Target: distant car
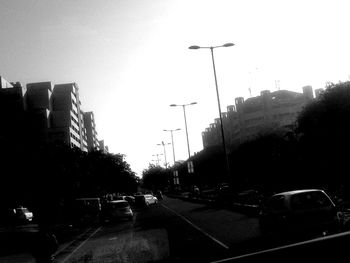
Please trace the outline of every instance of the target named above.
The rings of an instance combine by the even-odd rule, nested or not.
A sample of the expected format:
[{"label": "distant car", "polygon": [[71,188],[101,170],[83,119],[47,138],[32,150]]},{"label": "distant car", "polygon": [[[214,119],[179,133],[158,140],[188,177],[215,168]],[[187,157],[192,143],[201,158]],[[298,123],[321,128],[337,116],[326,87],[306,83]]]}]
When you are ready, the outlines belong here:
[{"label": "distant car", "polygon": [[158,201],[157,197],[154,196],[150,194],[145,194],[147,195],[143,195],[145,196],[146,204],[146,205],[157,204],[158,202]]},{"label": "distant car", "polygon": [[107,220],[111,221],[121,219],[126,219],[124,218],[131,220],[133,219],[133,212],[128,202],[124,200],[116,200],[105,203],[103,207],[103,220]]},{"label": "distant car", "polygon": [[259,216],[259,221],[261,232],[264,234],[297,234],[318,233],[323,234],[337,231],[341,224],[340,214],[336,206],[328,195],[323,190],[315,189],[309,189],[307,190],[298,190],[279,193],[272,196],[263,203]]},{"label": "distant car", "polygon": [[15,214],[14,217],[17,222],[22,223],[27,223],[32,221],[33,219],[33,213],[28,210],[28,208],[23,207],[19,207],[15,209],[14,210]]}]

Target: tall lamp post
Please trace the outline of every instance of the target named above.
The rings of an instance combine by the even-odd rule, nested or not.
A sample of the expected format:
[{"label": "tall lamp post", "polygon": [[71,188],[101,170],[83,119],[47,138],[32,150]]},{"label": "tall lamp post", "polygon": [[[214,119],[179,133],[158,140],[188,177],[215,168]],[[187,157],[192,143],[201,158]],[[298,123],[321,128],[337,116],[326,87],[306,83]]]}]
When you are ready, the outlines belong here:
[{"label": "tall lamp post", "polygon": [[157,145],[163,146],[164,151],[165,165],[166,170],[167,168],[167,163],[166,152],[165,145],[170,145],[170,143],[164,143],[164,142],[163,140],[161,144],[157,144]]},{"label": "tall lamp post", "polygon": [[178,131],[182,129],[178,128],[178,129],[167,130],[165,129],[162,131],[171,132],[172,148],[173,152],[173,156],[174,166],[176,161],[175,157],[174,142],[173,137],[173,133],[174,131]]},{"label": "tall lamp post", "polygon": [[213,51],[215,48],[224,47],[230,47],[235,45],[232,43],[226,43],[226,44],[218,46],[203,47],[194,45],[189,47],[189,49],[210,49],[211,53],[213,67],[214,75],[216,90],[218,107],[220,120],[221,133],[222,139],[222,145],[224,152],[226,163],[226,170],[228,178],[229,178],[230,174],[230,169],[228,157],[227,153],[226,146],[224,131],[222,117],[220,102],[218,86],[217,81],[216,71],[214,59],[214,55]]},{"label": "tall lamp post", "polygon": [[157,158],[157,165],[159,165],[159,156],[164,154],[154,154],[151,156],[156,156]]},{"label": "tall lamp post", "polygon": [[187,123],[186,116],[186,112],[185,107],[188,106],[197,104],[197,102],[191,102],[193,103],[185,104],[179,104],[181,105],[173,104],[169,105],[172,107],[182,106],[183,108],[185,124],[186,135],[187,141],[188,154],[188,158],[190,158],[190,149],[188,135]]}]

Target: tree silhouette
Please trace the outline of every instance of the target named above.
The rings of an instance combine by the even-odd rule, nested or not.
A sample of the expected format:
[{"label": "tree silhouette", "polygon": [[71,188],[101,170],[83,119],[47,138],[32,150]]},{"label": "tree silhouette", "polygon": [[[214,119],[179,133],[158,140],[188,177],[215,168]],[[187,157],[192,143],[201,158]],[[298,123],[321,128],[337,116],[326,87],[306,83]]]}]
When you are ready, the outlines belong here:
[{"label": "tree silhouette", "polygon": [[308,105],[301,113],[298,119],[298,126],[297,131],[300,137],[300,145],[302,149],[302,155],[303,167],[309,178],[318,183],[331,188],[337,188],[341,185],[348,185],[347,172],[349,156],[350,138],[350,81],[336,84],[329,84],[324,93],[320,95],[319,99]]}]

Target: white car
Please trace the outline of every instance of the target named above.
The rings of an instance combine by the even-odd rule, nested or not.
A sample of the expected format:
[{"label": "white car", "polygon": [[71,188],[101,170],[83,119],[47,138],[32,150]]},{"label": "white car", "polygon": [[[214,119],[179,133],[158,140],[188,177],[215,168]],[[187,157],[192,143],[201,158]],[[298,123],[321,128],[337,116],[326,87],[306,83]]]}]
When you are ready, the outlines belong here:
[{"label": "white car", "polygon": [[158,201],[157,197],[154,196],[150,194],[145,194],[147,195],[144,195],[146,203],[146,205],[157,204],[158,202]]},{"label": "white car", "polygon": [[15,209],[15,216],[17,221],[20,222],[31,222],[33,219],[33,213],[28,210],[28,209],[24,207],[20,207]]}]

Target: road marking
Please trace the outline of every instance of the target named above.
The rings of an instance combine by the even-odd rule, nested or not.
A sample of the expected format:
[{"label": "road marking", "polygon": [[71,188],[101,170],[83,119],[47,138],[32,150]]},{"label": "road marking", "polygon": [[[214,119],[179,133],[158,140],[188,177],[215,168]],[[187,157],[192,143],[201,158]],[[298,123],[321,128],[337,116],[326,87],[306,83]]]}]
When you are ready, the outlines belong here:
[{"label": "road marking", "polygon": [[339,233],[328,236],[320,237],[309,240],[299,242],[291,244],[281,246],[263,250],[246,254],[245,254],[224,259],[210,262],[211,263],[216,263],[231,262],[237,259],[248,258],[249,260],[249,256],[251,256],[265,254],[272,252],[284,250],[290,248],[296,247],[300,247],[304,245],[320,242],[325,241],[323,240],[335,239],[339,237],[345,236],[349,236],[350,235],[350,231],[346,231],[348,232]]},{"label": "road marking", "polygon": [[220,241],[209,234],[199,227],[194,224],[189,220],[180,214],[166,206],[167,205],[161,204],[162,206],[178,216],[189,224],[196,229],[206,236],[208,237],[218,244],[226,249],[229,249],[229,246],[226,245]]},{"label": "road marking", "polygon": [[77,240],[79,239],[89,231],[92,229],[90,228],[88,229],[81,234],[76,238],[64,246],[60,249],[55,252],[54,255],[55,256],[56,256],[66,249]]},{"label": "road marking", "polygon": [[60,262],[63,263],[65,262],[78,250],[94,235],[102,228],[101,226],[98,228],[86,239],[76,248],[65,258]]}]

